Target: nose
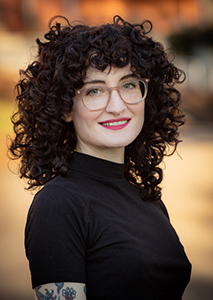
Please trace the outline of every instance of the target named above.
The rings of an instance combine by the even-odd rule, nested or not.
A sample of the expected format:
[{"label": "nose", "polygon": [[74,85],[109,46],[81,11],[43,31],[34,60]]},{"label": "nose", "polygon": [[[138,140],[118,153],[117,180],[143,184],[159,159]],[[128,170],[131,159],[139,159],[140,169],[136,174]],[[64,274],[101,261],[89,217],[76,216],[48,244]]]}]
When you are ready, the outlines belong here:
[{"label": "nose", "polygon": [[123,113],[127,107],[125,103],[122,99],[119,94],[116,90],[111,91],[111,92],[108,104],[106,108],[106,112],[111,113],[117,115],[119,115]]}]

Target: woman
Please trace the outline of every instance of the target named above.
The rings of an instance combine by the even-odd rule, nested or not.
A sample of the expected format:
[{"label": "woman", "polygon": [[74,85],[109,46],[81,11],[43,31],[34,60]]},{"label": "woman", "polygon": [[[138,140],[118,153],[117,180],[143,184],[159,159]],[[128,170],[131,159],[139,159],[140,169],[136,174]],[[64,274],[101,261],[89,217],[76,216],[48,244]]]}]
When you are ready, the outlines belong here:
[{"label": "woman", "polygon": [[32,285],[35,290],[36,299],[135,299],[180,300],[190,277],[191,266],[175,232],[169,221],[167,211],[161,200],[161,190],[159,186],[162,180],[162,171],[159,166],[164,156],[175,152],[178,142],[178,127],[184,123],[183,115],[179,109],[180,94],[175,87],[175,83],[181,83],[182,71],[178,69],[169,61],[162,45],[148,37],[143,25],[131,24],[116,15],[112,24],[106,24],[96,27],[90,27],[82,25],[71,26],[67,20],[67,25],[63,27],[58,23],[50,22],[50,31],[45,35],[46,43],[37,39],[38,49],[38,58],[21,73],[22,77],[17,86],[18,111],[13,118],[16,136],[9,149],[15,158],[21,158],[20,176],[28,178],[29,188],[44,186],[35,196],[28,215],[25,240],[26,254],[29,260],[32,277]]}]

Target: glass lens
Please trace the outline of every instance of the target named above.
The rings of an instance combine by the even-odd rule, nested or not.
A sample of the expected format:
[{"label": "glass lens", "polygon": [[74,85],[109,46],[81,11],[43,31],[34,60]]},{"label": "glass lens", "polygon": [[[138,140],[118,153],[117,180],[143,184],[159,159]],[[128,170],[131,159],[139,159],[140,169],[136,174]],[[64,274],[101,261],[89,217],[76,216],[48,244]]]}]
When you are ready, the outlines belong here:
[{"label": "glass lens", "polygon": [[127,81],[123,82],[117,87],[110,88],[98,86],[94,86],[86,88],[87,89],[82,90],[82,95],[81,95],[83,102],[85,106],[86,107],[91,110],[98,110],[104,108],[107,104],[109,100],[112,90],[117,90],[117,91],[124,102],[131,104],[137,103],[141,101],[145,98],[146,94],[146,84],[144,81],[133,78],[131,78]]},{"label": "glass lens", "polygon": [[87,108],[93,110],[97,110],[102,108],[106,106],[107,104],[108,99],[109,95],[107,89],[106,89],[102,87],[95,87],[95,86],[85,90],[82,96],[84,104]]},{"label": "glass lens", "polygon": [[123,100],[128,103],[132,104],[136,103],[140,101],[144,98],[145,94],[145,83],[142,81],[137,80],[133,79],[122,84],[122,85],[120,88],[120,94]]}]

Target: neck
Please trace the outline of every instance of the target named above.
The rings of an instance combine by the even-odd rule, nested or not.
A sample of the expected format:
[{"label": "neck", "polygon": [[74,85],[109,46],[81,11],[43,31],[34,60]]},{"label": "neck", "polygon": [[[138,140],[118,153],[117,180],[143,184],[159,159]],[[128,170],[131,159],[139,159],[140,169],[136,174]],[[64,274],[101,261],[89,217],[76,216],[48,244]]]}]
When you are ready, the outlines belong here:
[{"label": "neck", "polygon": [[103,147],[100,149],[99,147],[98,149],[96,148],[87,147],[77,144],[76,149],[75,151],[81,153],[85,154],[102,159],[110,161],[117,163],[123,164],[124,162],[124,147],[116,148],[111,148]]}]

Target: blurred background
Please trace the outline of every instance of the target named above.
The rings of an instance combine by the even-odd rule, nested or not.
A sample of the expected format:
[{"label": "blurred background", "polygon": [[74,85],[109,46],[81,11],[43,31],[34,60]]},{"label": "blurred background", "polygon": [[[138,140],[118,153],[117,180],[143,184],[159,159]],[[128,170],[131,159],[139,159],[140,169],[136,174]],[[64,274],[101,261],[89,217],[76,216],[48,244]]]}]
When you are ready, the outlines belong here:
[{"label": "blurred background", "polygon": [[184,70],[187,76],[187,80],[181,87],[183,98],[183,110],[186,115],[186,124],[181,131],[181,138],[183,142],[179,147],[178,154],[166,158],[164,166],[165,176],[163,183],[163,199],[169,211],[171,221],[177,232],[193,267],[191,281],[184,294],[184,300],[213,300],[213,182],[212,178],[213,156],[213,0],[85,0],[0,0],[0,300],[32,300],[33,296],[28,268],[28,263],[25,257],[23,242],[24,238],[24,229],[27,212],[33,196],[30,192],[24,190],[25,184],[9,168],[14,171],[14,163],[9,165],[6,151],[8,142],[7,135],[13,136],[10,118],[14,110],[14,86],[19,77],[19,69],[25,68],[33,59],[36,55],[36,37],[43,38],[43,34],[47,31],[49,19],[55,15],[64,15],[72,22],[76,21],[94,25],[104,22],[111,22],[114,15],[118,14],[131,22],[140,22],[145,19],[151,20],[153,24],[153,30],[151,34],[155,39],[163,43],[165,47],[174,49],[176,53],[175,64]]}]

